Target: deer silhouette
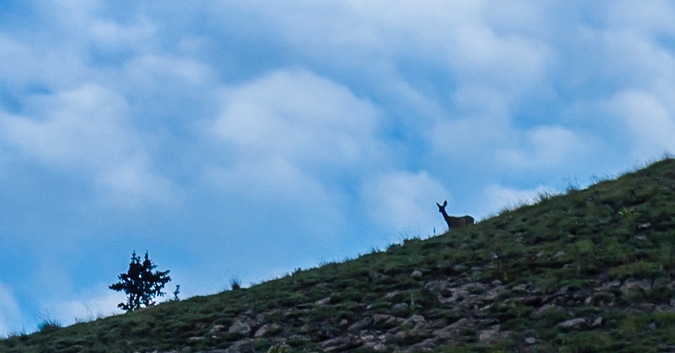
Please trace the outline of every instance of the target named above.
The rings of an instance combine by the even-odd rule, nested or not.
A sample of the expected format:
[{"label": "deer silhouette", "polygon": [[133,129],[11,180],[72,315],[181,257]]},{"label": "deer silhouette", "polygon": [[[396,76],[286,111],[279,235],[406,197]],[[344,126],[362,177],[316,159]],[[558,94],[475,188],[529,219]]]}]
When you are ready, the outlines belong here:
[{"label": "deer silhouette", "polygon": [[474,224],[474,218],[468,215],[461,217],[457,217],[449,216],[445,210],[445,208],[447,205],[447,200],[445,200],[443,205],[437,204],[439,211],[443,216],[445,220],[448,225],[449,229],[456,228],[466,225]]}]

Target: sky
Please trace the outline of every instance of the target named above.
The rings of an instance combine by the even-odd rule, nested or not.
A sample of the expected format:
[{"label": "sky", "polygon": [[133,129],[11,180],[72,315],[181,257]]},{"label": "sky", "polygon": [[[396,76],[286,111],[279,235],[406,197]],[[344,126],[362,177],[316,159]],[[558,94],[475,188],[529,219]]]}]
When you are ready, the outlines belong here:
[{"label": "sky", "polygon": [[584,187],[675,151],[675,4],[671,1],[538,0],[372,1],[249,0],[201,1],[3,0],[0,4],[0,337],[34,330],[47,319],[66,325],[116,313],[124,295],[107,289],[128,266],[132,252],[148,253],[160,270],[170,270],[169,295],[179,283],[182,298],[221,292],[234,278],[246,286],[279,277],[294,270],[357,256],[412,237],[429,237],[447,229],[435,203],[448,200],[448,213],[485,218],[532,199],[541,191],[560,192],[570,186]]}]

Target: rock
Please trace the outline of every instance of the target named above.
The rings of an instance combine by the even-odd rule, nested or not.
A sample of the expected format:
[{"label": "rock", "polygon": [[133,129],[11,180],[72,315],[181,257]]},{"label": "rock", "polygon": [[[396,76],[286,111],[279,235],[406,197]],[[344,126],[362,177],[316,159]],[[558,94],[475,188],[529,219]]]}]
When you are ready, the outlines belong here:
[{"label": "rock", "polygon": [[343,351],[357,347],[362,344],[360,338],[349,335],[347,336],[342,336],[338,337],[319,343],[319,345],[324,351],[328,352],[339,351]]},{"label": "rock", "polygon": [[226,327],[223,325],[215,325],[210,331],[210,333],[217,333],[223,331],[223,329]]},{"label": "rock", "polygon": [[425,288],[434,293],[438,293],[444,289],[448,286],[448,282],[446,281],[436,280],[438,281],[434,281],[428,282],[425,286]]},{"label": "rock", "polygon": [[323,328],[316,331],[313,336],[313,341],[317,342],[319,341],[323,341],[323,340],[335,338],[335,336],[330,330]]},{"label": "rock", "polygon": [[438,301],[443,304],[445,304],[454,301],[454,297],[446,298],[441,294],[438,294],[437,297]]},{"label": "rock", "polygon": [[542,306],[531,315],[535,318],[539,318],[544,316],[551,312],[558,310],[557,306],[554,304],[546,304]]},{"label": "rock", "polygon": [[527,284],[519,284],[521,285],[514,286],[512,289],[513,292],[516,293],[527,293]]},{"label": "rock", "polygon": [[[255,351],[253,348],[253,340],[249,339],[244,339],[233,343],[231,347],[226,350],[222,351],[222,352],[231,353],[254,353]],[[209,351],[209,353],[214,353],[214,351]]]},{"label": "rock", "polygon": [[477,320],[475,324],[478,326],[483,327],[491,326],[491,325],[499,323],[499,321],[498,319],[493,317],[489,317],[489,318]]},{"label": "rock", "polygon": [[409,305],[406,303],[401,303],[394,305],[392,308],[392,312],[396,315],[400,316],[407,315],[410,311]]},{"label": "rock", "polygon": [[440,339],[443,339],[456,342],[460,340],[461,334],[460,332],[465,329],[470,325],[470,321],[466,318],[462,318],[456,322],[444,328],[437,330],[433,331],[432,334]]},{"label": "rock", "polygon": [[500,339],[501,337],[499,333],[500,333],[500,325],[494,325],[483,331],[478,331],[478,336],[479,342],[483,343],[492,344],[497,343]]},{"label": "rock", "polygon": [[408,352],[429,351],[433,350],[433,348],[435,348],[436,339],[434,338],[429,338],[420,343],[409,346],[407,350]]},{"label": "rock", "polygon": [[425,318],[421,315],[414,315],[408,319],[404,321],[404,323],[408,323],[412,325],[416,325],[421,323],[425,323],[426,322]]},{"label": "rock", "polygon": [[617,280],[613,281],[611,281],[604,284],[603,283],[602,289],[607,290],[611,288],[617,288],[621,286],[621,282]]},{"label": "rock", "polygon": [[349,326],[348,331],[357,331],[365,329],[369,327],[373,324],[375,320],[373,318],[369,317],[365,317],[365,318]]},{"label": "rock", "polygon": [[397,290],[392,292],[387,293],[384,295],[384,299],[392,299],[401,293],[401,292]]},{"label": "rock", "polygon": [[204,337],[189,337],[187,340],[190,342],[195,342],[199,341],[204,340]]},{"label": "rock", "polygon": [[437,268],[442,269],[449,267],[450,263],[449,261],[439,261],[436,266]]},{"label": "rock", "polygon": [[415,279],[419,279],[422,278],[423,275],[421,271],[417,270],[416,270],[412,272],[411,277]]},{"label": "rock", "polygon": [[404,319],[388,315],[380,314],[373,315],[373,321],[374,319],[373,325],[379,329],[387,329],[395,327],[401,325],[405,321]]},{"label": "rock", "polygon": [[322,299],[315,302],[315,305],[321,307],[326,305],[330,303],[331,297],[327,297],[327,298]]},{"label": "rock", "polygon": [[431,321],[427,321],[425,322],[425,326],[430,329],[439,329],[443,328],[447,326],[447,320],[445,319],[438,319]]},{"label": "rock", "polygon": [[590,326],[593,328],[598,327],[602,324],[603,320],[603,318],[602,317],[598,317],[592,322]]},{"label": "rock", "polygon": [[373,314],[374,324],[377,324],[375,325],[385,322],[391,318],[391,316],[383,314]]},{"label": "rock", "polygon": [[559,323],[558,326],[565,328],[573,328],[578,329],[587,326],[587,321],[583,318],[577,318],[569,320]]},{"label": "rock", "polygon": [[257,330],[254,335],[255,338],[261,338],[265,336],[265,334],[269,332],[277,329],[281,326],[275,323],[273,324],[268,324],[264,325]]},{"label": "rock", "polygon": [[494,284],[494,282],[498,282],[501,283],[500,281],[493,281],[491,285],[492,287],[487,293],[484,294],[483,298],[486,300],[491,301],[495,300],[499,296],[500,293],[502,293],[505,290],[505,286],[502,286],[502,285],[492,286],[492,284]]},{"label": "rock", "polygon": [[532,337],[528,337],[525,339],[525,343],[529,345],[535,344],[537,342],[536,338]]},{"label": "rock", "polygon": [[472,290],[476,292],[479,292],[487,290],[489,286],[485,284],[481,283],[469,283],[467,284],[462,286],[460,290],[467,292],[468,294],[470,290]]},{"label": "rock", "polygon": [[624,294],[632,290],[640,290],[647,291],[651,290],[651,280],[645,279],[641,280],[629,280],[625,281],[623,285],[620,288],[621,290]]},{"label": "rock", "polygon": [[657,305],[654,311],[660,313],[671,313],[675,312],[675,307],[668,305]]},{"label": "rock", "polygon": [[434,326],[435,322],[430,323],[426,321],[424,317],[420,315],[415,315],[410,318],[406,320],[401,324],[407,327],[413,327],[399,332],[396,335],[398,339],[406,337],[427,337],[431,336],[432,328],[438,328]]},{"label": "rock", "polygon": [[642,303],[640,304],[636,304],[632,306],[625,309],[624,308],[624,312],[628,315],[642,315],[651,313],[655,310],[656,306],[654,304],[648,303]]},{"label": "rock", "polygon": [[251,328],[251,327],[247,320],[240,318],[236,318],[230,327],[228,331],[229,334],[239,334],[246,335],[250,334]]},{"label": "rock", "polygon": [[381,343],[378,343],[371,348],[376,351],[385,351],[387,350],[387,346]]},{"label": "rock", "polygon": [[638,230],[645,230],[651,228],[651,226],[652,226],[650,222],[646,222],[648,223],[643,223],[638,225]]}]

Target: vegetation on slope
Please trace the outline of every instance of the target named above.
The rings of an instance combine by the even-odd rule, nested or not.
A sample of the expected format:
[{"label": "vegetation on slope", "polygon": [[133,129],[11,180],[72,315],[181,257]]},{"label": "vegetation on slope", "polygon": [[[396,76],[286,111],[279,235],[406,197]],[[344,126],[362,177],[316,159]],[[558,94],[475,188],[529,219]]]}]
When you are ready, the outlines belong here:
[{"label": "vegetation on slope", "polygon": [[266,352],[271,346],[288,347],[293,351],[376,352],[431,350],[439,352],[675,352],[675,159],[666,159],[636,172],[627,174],[613,181],[603,181],[585,190],[569,189],[565,195],[541,195],[537,204],[506,211],[485,221],[425,240],[412,239],[343,263],[330,263],[311,270],[297,270],[291,275],[244,289],[223,292],[216,295],[169,302],[135,312],[62,328],[50,327],[32,335],[19,335],[0,341],[0,352],[142,352],[165,351],[196,352]]}]

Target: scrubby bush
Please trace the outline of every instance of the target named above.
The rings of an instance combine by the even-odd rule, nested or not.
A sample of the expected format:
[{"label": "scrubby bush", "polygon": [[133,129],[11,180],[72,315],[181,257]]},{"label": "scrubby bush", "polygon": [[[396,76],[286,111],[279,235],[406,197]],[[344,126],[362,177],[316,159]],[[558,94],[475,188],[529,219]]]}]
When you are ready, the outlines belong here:
[{"label": "scrubby bush", "polygon": [[138,255],[133,251],[131,261],[128,271],[119,275],[120,282],[110,285],[109,288],[116,291],[124,291],[128,298],[126,303],[119,303],[118,307],[129,312],[145,307],[151,306],[155,304],[153,298],[157,296],[163,296],[165,293],[160,290],[172,279],[168,275],[169,271],[152,271],[157,267],[149,258],[147,251],[143,263]]}]

